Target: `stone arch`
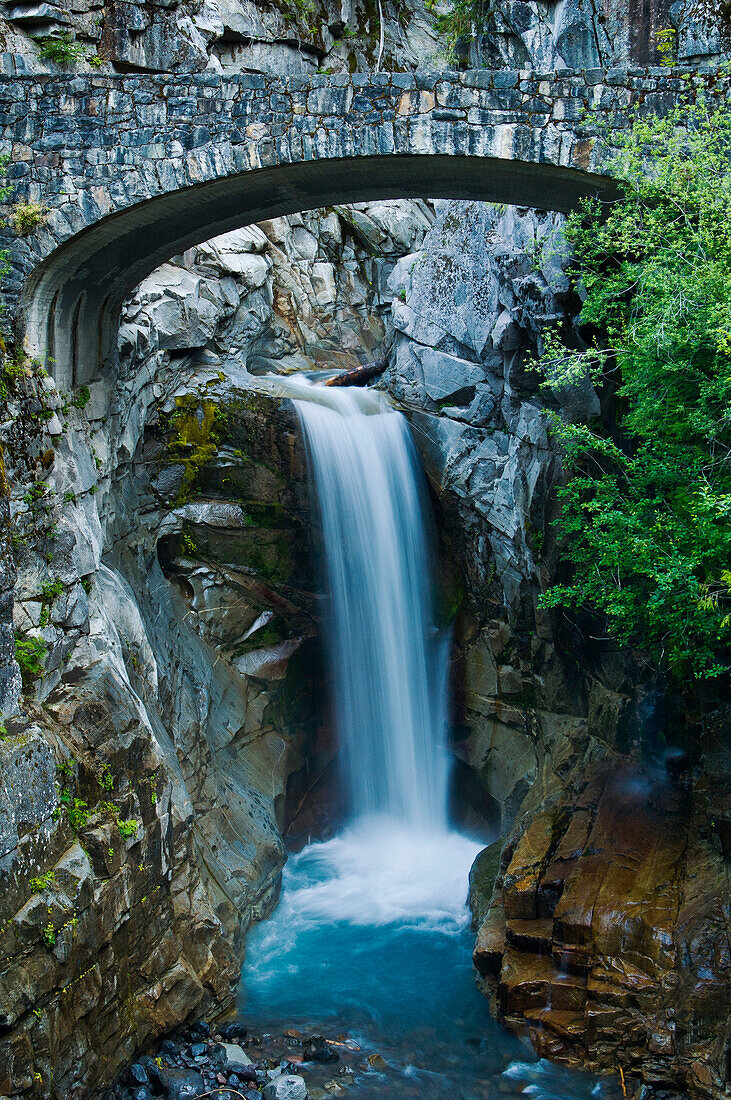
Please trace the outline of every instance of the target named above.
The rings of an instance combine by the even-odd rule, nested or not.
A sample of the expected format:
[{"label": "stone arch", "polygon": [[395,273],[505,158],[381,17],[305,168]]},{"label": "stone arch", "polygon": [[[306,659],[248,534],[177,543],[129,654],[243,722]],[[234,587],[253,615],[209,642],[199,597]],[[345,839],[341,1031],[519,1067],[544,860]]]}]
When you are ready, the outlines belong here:
[{"label": "stone arch", "polygon": [[49,212],[38,232],[20,242],[0,229],[0,247],[9,247],[14,258],[7,297],[16,311],[18,334],[30,354],[55,360],[53,372],[61,388],[88,382],[113,360],[119,309],[127,293],[163,260],[201,241],[244,224],[305,209],[370,199],[426,196],[494,201],[567,212],[586,194],[610,199],[616,191],[604,172],[614,133],[626,127],[630,108],[646,116],[671,110],[682,98],[683,78],[692,77],[714,95],[729,94],[731,78],[672,69],[592,70],[547,73],[493,71],[351,74],[286,79],[255,74],[174,74],[0,77],[0,154],[9,153],[14,202],[40,202]]},{"label": "stone arch", "polygon": [[614,189],[608,178],[554,165],[479,157],[393,155],[325,159],[253,170],[171,191],[100,219],[53,250],[30,275],[21,293],[19,314],[21,333],[29,354],[49,357],[60,389],[89,382],[114,355],[119,314],[124,298],[159,264],[197,243],[243,225],[303,210],[360,201],[389,198],[436,197],[491,201],[569,212],[586,195],[610,196]]}]

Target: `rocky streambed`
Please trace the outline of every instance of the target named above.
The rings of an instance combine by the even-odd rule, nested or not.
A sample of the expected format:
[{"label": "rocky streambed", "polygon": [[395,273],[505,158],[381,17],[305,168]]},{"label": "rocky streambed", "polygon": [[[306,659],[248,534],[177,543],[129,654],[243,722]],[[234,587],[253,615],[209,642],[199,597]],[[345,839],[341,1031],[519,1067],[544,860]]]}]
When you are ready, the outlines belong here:
[{"label": "rocky streambed", "polygon": [[[428,1074],[432,1088],[421,1085],[417,1066],[395,1060],[392,1051],[385,1057],[360,1030],[313,1033],[293,1027],[254,1033],[238,1021],[214,1028],[202,1021],[164,1041],[154,1053],[142,1057],[129,1068],[121,1079],[105,1095],[104,1100],[191,1100],[211,1096],[226,1100],[322,1100],[332,1096],[346,1096],[354,1100],[373,1100],[377,1097],[412,1100],[425,1096],[484,1097],[500,1095],[506,1098],[524,1096],[526,1091],[560,1100],[587,1100],[592,1095],[618,1100],[620,1089],[599,1085],[588,1074],[569,1074],[516,1048],[502,1071],[496,1073],[489,1057],[484,1061],[491,1067],[473,1079],[468,1068],[461,1086],[456,1087],[441,1074],[438,1051],[433,1052]],[[454,1063],[469,1066],[472,1058],[467,1050],[455,1052]]]}]

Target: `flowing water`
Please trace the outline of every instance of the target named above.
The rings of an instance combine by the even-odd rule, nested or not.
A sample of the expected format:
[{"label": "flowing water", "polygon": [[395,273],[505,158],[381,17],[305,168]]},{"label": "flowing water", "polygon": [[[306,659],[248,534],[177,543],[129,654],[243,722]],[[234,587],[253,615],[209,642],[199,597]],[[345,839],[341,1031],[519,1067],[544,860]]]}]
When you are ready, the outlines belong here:
[{"label": "flowing water", "polygon": [[346,1085],[349,1097],[449,1097],[455,1100],[527,1092],[542,1097],[587,1097],[596,1085],[592,1079],[542,1063],[490,1018],[486,999],[476,991],[470,957],[472,942],[465,899],[469,869],[480,846],[449,828],[447,805],[449,760],[446,747],[447,641],[436,628],[429,535],[421,472],[405,419],[376,391],[318,387],[303,378],[286,380],[301,422],[320,513],[330,610],[326,627],[343,781],[349,804],[349,824],[335,839],[306,846],[284,869],[282,899],[274,915],[250,934],[242,987],[241,1016],[255,1030],[293,1027],[334,1037],[343,1031],[348,1037],[341,1059],[355,1074],[322,1079],[323,1097]]}]

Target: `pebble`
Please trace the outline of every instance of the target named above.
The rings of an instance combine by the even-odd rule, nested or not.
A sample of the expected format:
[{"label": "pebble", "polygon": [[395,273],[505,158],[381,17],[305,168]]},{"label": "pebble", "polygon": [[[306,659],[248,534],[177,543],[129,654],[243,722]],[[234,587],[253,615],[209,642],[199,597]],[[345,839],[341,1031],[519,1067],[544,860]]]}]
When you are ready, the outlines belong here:
[{"label": "pebble", "polygon": [[207,1090],[202,1075],[196,1070],[172,1068],[164,1073],[167,1100],[194,1100]]},{"label": "pebble", "polygon": [[[328,1100],[347,1091],[357,1071],[347,1065],[334,1066],[341,1058],[333,1046],[343,1047],[350,1056],[361,1048],[345,1034],[336,1040],[317,1034],[303,1034],[293,1029],[279,1034],[247,1037],[247,1028],[238,1022],[210,1028],[203,1020],[161,1041],[154,1056],[143,1055],[125,1071],[106,1095],[105,1100],[194,1100],[211,1091],[220,1100],[236,1100],[236,1094],[248,1100]],[[379,1054],[371,1054],[362,1069],[382,1071],[388,1067]],[[306,1073],[311,1074],[310,1087],[300,1073],[300,1065],[304,1061]],[[327,1072],[338,1075],[327,1080]]]},{"label": "pebble", "polygon": [[247,1035],[247,1031],[246,1027],[238,1023],[232,1023],[221,1029],[221,1039],[225,1040],[230,1042],[236,1040],[240,1041],[246,1039]]},{"label": "pebble", "polygon": [[322,1036],[312,1036],[310,1040],[303,1045],[303,1052],[304,1056],[307,1060],[316,1061],[322,1063],[333,1063],[339,1061],[339,1055],[332,1048]]}]

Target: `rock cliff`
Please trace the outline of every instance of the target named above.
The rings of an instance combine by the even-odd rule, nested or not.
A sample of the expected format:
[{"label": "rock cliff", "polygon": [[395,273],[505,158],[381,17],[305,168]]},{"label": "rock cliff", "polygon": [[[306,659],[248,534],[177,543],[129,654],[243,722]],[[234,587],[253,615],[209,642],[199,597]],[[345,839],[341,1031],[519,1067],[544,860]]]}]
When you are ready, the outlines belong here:
[{"label": "rock cliff", "polygon": [[328,831],[338,812],[327,778],[333,759],[317,638],[319,587],[311,551],[312,521],[301,447],[291,408],[264,373],[319,365],[352,366],[384,343],[385,284],[397,258],[420,244],[434,217],[428,204],[396,202],[295,217],[228,234],[162,267],[126,303],[120,334],[120,369],[111,397],[104,382],[63,395],[36,363],[6,359],[4,404],[6,601],[11,600],[25,695],[18,709],[19,673],[11,658],[13,638],[5,638],[5,724],[0,730],[3,785],[0,806],[0,1095],[87,1096],[152,1039],[188,1017],[226,1009],[238,982],[246,928],[269,911],[277,895],[286,834]]},{"label": "rock cliff", "polygon": [[[430,4],[420,0],[266,0],[163,0],[157,3],[111,0],[59,0],[40,4],[30,0],[4,0],[0,7],[0,54],[3,71],[59,71],[71,65],[88,74],[98,67],[120,72],[213,71],[300,74],[381,69],[448,68],[456,62],[473,67],[548,70],[634,64],[655,64],[667,56],[694,63],[717,57],[727,48],[723,13],[705,0],[650,0],[646,3],[585,0],[507,0],[469,7],[469,16],[452,24],[451,33],[440,32],[439,16],[447,15],[453,6],[445,0]],[[60,51],[47,47],[50,37],[65,38],[68,45]]]}]

